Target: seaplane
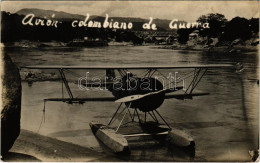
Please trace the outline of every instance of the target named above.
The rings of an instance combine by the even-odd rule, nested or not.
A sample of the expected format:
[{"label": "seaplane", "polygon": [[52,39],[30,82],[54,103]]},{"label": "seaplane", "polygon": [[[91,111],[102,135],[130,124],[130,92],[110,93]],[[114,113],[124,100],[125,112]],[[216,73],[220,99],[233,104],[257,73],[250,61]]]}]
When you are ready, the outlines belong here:
[{"label": "seaplane", "polygon": [[[155,137],[162,135],[167,136],[167,140],[172,144],[182,147],[195,147],[195,142],[193,138],[185,132],[179,129],[171,127],[164,117],[160,114],[158,110],[165,100],[172,99],[182,100],[191,99],[195,96],[202,96],[209,95],[209,93],[199,92],[197,93],[193,92],[205,74],[210,69],[223,69],[230,68],[237,69],[236,65],[226,64],[208,64],[206,65],[195,65],[155,66],[38,66],[25,66],[20,68],[29,69],[45,69],[56,70],[59,72],[62,83],[62,94],[64,86],[65,86],[69,97],[53,98],[44,99],[44,110],[46,101],[59,101],[69,103],[69,104],[78,103],[82,104],[88,101],[98,101],[103,102],[108,101],[118,103],[118,106],[115,111],[110,120],[107,124],[102,124],[98,122],[92,122],[89,124],[94,134],[98,139],[115,153],[130,151],[127,139],[130,137],[150,136]],[[70,85],[65,75],[67,73],[78,70],[103,70],[107,80],[103,81],[99,84],[89,82],[86,78],[84,83],[84,78],[81,78],[77,81],[81,88],[86,88],[96,86],[106,87],[112,94],[114,96],[108,97],[89,97],[81,98],[75,97],[71,90]],[[170,70],[175,70],[187,70],[179,76],[175,76],[170,78],[165,76],[161,71]],[[124,132],[120,132],[122,128],[131,124],[137,125],[141,130],[136,131],[135,133]],[[167,85],[156,77],[154,74],[160,74],[168,80]],[[136,70],[141,71],[141,74],[136,74],[132,72]],[[190,79],[187,85],[183,84],[188,77]],[[125,123],[126,115],[130,121],[126,122]],[[117,80],[113,79],[118,75]]]}]

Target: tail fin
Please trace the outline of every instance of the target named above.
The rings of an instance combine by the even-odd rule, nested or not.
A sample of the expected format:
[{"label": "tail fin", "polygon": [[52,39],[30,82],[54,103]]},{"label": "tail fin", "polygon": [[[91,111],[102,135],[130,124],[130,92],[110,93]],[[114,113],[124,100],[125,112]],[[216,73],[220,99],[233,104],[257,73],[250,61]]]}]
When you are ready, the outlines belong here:
[{"label": "tail fin", "polygon": [[[115,73],[114,69],[106,69],[106,82],[113,82],[113,81],[115,78]],[[107,89],[112,92],[113,90],[113,85],[109,85],[108,84]]]},{"label": "tail fin", "polygon": [[115,77],[115,73],[114,69],[106,69],[106,75],[107,81],[112,81]]}]

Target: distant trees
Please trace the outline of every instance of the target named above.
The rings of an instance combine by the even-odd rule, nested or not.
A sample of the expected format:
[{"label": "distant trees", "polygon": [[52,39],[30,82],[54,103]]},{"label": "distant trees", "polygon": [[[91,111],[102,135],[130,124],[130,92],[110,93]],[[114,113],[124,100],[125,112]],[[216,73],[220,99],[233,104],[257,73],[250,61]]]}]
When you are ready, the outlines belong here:
[{"label": "distant trees", "polygon": [[178,42],[181,44],[185,44],[189,39],[189,34],[193,32],[191,31],[195,30],[192,28],[190,29],[179,29],[177,30],[178,38]]},{"label": "distant trees", "polygon": [[203,27],[200,31],[200,35],[204,36],[215,37],[219,36],[223,31],[223,28],[227,21],[227,20],[224,15],[217,13],[211,13],[209,14],[200,16],[197,21],[199,23],[209,23],[210,28],[203,29]]},{"label": "distant trees", "polygon": [[253,18],[249,20],[244,18],[238,17],[233,18],[232,20],[228,21],[227,20],[224,15],[216,13],[216,14],[210,13],[212,14],[203,15],[198,18],[197,22],[203,23],[208,22],[210,27],[211,28],[205,29],[201,29],[200,31],[200,35],[202,36],[217,37],[221,40],[231,41],[236,39],[240,39],[245,40],[250,39],[252,36],[252,32],[255,33],[259,32],[259,19],[257,18]]},{"label": "distant trees", "polygon": [[224,15],[216,13],[211,13],[209,14],[200,16],[197,21],[197,22],[202,24],[207,23],[209,23],[209,27],[211,28],[202,28],[202,27],[198,29],[197,28],[183,29],[179,29],[177,32],[179,37],[178,38],[179,43],[184,44],[189,40],[189,34],[193,32],[195,30],[199,30],[199,32],[200,36],[205,37],[216,37],[220,36],[224,29],[225,28],[223,28],[227,21],[227,20]]},{"label": "distant trees", "polygon": [[226,40],[231,41],[236,39],[240,39],[245,40],[250,39],[252,34],[251,30],[250,21],[244,18],[238,17],[236,17],[234,18],[226,24],[224,32],[222,36],[221,37],[222,40]]},{"label": "distant trees", "polygon": [[259,18],[251,18],[249,21],[250,30],[255,33],[259,32]]},{"label": "distant trees", "polygon": [[199,36],[203,37],[214,38],[219,38],[221,42],[222,41],[232,41],[236,39],[239,39],[246,40],[251,38],[253,33],[258,33],[259,31],[259,19],[257,18],[245,19],[246,18],[236,17],[231,20],[229,21],[228,22],[224,15],[217,13],[211,13],[209,14],[200,16],[197,21],[199,23],[209,23],[209,28],[201,28],[195,29],[197,28],[187,29],[178,29],[177,34],[178,32],[178,39],[179,43],[184,44],[189,40],[189,34],[193,32],[195,30],[199,30]]}]

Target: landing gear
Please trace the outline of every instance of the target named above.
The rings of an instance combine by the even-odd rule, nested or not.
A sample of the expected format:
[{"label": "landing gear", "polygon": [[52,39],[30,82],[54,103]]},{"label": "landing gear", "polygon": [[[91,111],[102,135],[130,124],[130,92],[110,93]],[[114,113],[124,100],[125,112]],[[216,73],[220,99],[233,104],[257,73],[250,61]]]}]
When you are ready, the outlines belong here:
[{"label": "landing gear", "polygon": [[[107,125],[104,125],[92,122],[90,125],[93,132],[95,136],[112,150],[117,153],[125,151],[129,151],[127,138],[133,137],[150,136],[154,138],[163,135],[167,136],[168,144],[173,144],[178,146],[183,147],[195,146],[194,140],[187,134],[181,130],[172,128],[170,126],[167,122],[157,110],[146,111],[142,117],[139,113],[138,108],[131,108],[132,103],[128,104],[123,107],[123,103],[120,104]],[[124,123],[128,113],[130,121]],[[159,118],[164,123],[160,125]],[[118,124],[114,126],[116,120],[118,120]],[[148,121],[148,117],[152,121]]]},{"label": "landing gear", "polygon": [[[108,127],[109,127],[114,123],[117,118],[118,117],[123,114],[123,118],[121,119],[119,124],[116,129],[116,132],[118,132],[118,131],[121,126],[126,124],[135,122],[135,117],[139,118],[138,119],[138,123],[142,126],[142,124],[143,124],[147,123],[148,115],[152,118],[157,125],[162,125],[159,122],[158,117],[156,117],[159,116],[164,123],[166,126],[167,124],[168,129],[171,129],[170,125],[166,122],[166,121],[157,110],[147,111],[149,112],[144,112],[144,116],[143,121],[140,116],[137,108],[129,108],[131,107],[131,103],[125,107],[123,108],[121,108],[121,107],[123,103],[120,103],[120,104],[116,111],[109,122],[107,126]],[[131,120],[130,122],[123,123],[124,119],[128,113]],[[133,110],[133,113],[131,113],[130,109]],[[121,110],[121,112],[118,111]],[[155,115],[157,114],[157,116]]]}]

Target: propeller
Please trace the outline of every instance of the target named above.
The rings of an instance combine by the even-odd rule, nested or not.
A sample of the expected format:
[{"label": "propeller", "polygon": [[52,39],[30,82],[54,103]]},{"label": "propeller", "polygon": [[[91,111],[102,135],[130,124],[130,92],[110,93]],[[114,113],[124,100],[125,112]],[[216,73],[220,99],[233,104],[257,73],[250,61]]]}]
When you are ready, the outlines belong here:
[{"label": "propeller", "polygon": [[117,103],[130,102],[141,99],[148,96],[159,94],[165,92],[169,93],[170,92],[174,92],[179,90],[183,88],[184,87],[176,87],[176,89],[172,90],[169,89],[157,91],[156,92],[152,92],[145,94],[139,94],[127,96],[119,99],[115,101]]}]

